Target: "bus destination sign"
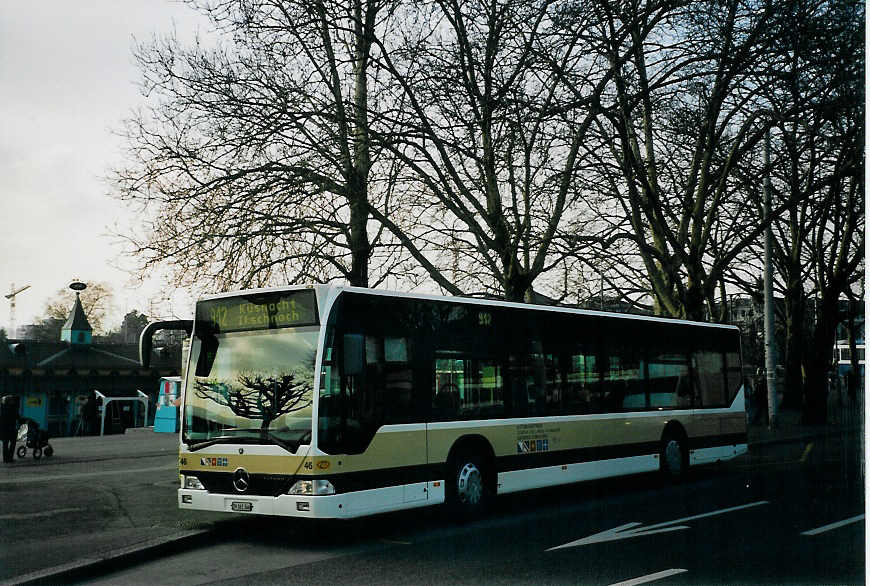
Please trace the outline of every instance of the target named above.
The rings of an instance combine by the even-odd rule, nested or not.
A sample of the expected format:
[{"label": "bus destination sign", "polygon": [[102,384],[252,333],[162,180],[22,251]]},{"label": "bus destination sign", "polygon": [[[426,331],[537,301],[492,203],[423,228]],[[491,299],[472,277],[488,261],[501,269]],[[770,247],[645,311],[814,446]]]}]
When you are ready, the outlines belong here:
[{"label": "bus destination sign", "polygon": [[258,330],[317,325],[318,321],[316,299],[313,291],[303,291],[281,292],[251,295],[204,301],[197,304],[197,321],[200,325],[204,322],[209,324],[208,328],[215,333]]}]

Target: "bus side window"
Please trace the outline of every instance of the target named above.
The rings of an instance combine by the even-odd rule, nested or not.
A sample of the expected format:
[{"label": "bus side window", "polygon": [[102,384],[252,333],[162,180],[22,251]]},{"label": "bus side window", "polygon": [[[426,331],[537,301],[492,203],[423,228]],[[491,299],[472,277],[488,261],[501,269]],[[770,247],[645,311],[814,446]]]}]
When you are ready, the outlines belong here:
[{"label": "bus side window", "polygon": [[[515,417],[538,416],[548,414],[548,406],[552,401],[552,397],[548,396],[548,391],[552,390],[548,384],[544,359],[544,355],[537,351],[531,351],[527,353],[508,355],[508,383],[510,388],[511,416]],[[541,347],[538,341],[536,346]]]},{"label": "bus side window", "polygon": [[689,378],[689,370],[688,355],[665,350],[650,357],[648,368],[648,385],[650,392],[650,407],[655,408],[687,408],[692,407],[692,387]]},{"label": "bus side window", "polygon": [[433,421],[441,421],[487,419],[504,417],[505,408],[504,401],[504,374],[502,366],[494,361],[463,358],[436,358],[434,362],[435,370],[435,385],[431,417]]},{"label": "bus side window", "polygon": [[600,377],[600,369],[598,357],[590,351],[579,350],[573,354],[560,357],[561,369],[564,373],[564,379],[562,387],[562,413],[571,415],[593,413],[603,411],[603,390]]},{"label": "bus side window", "polygon": [[697,390],[698,398],[702,407],[719,407],[726,406],[725,375],[723,355],[719,352],[711,351],[695,351],[692,357],[692,362]]},{"label": "bus side window", "polygon": [[726,383],[725,404],[730,405],[739,390],[743,380],[742,366],[740,360],[740,356],[738,352],[729,352],[725,354],[726,364]]},{"label": "bus side window", "polygon": [[470,388],[466,390],[466,394],[460,405],[460,416],[464,419],[484,419],[504,417],[503,381],[504,377],[503,368],[498,362],[490,360],[474,360],[471,367],[472,378]]},{"label": "bus side window", "polygon": [[385,423],[407,423],[414,421],[413,378],[413,372],[410,360],[411,356],[409,339],[404,337],[388,338],[383,339],[384,350],[383,354],[384,360],[381,383],[384,391],[385,409]]},{"label": "bus side window", "polygon": [[550,415],[562,415],[562,390],[564,386],[561,377],[561,373],[557,366],[557,357],[551,354],[544,354],[543,358],[544,378],[543,382],[544,386],[544,408],[541,414]]},{"label": "bus side window", "polygon": [[444,358],[435,358],[434,363],[434,373],[435,377],[434,384],[432,421],[449,421],[456,420],[460,402],[460,398],[465,386],[465,363],[462,359]]},{"label": "bus side window", "polygon": [[322,381],[328,385],[321,394],[319,424],[320,446],[331,453],[360,453],[364,451],[383,419],[382,398],[371,392],[372,359],[377,357],[377,351],[366,336],[358,333],[342,333],[335,336],[339,343],[329,351],[329,360]]},{"label": "bus side window", "polygon": [[623,346],[612,348],[612,352],[609,357],[608,367],[605,371],[605,381],[607,410],[616,411],[626,411],[643,410],[647,408],[645,377],[644,372],[645,365],[634,348]]}]

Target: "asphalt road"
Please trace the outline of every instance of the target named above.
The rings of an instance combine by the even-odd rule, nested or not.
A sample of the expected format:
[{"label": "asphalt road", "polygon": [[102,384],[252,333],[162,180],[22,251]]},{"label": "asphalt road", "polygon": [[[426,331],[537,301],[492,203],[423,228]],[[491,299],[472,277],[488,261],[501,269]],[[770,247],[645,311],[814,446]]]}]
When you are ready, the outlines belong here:
[{"label": "asphalt road", "polygon": [[833,437],[813,441],[757,447],[748,456],[719,466],[697,469],[683,484],[666,484],[656,475],[637,476],[536,491],[500,498],[491,516],[473,523],[455,524],[439,507],[346,522],[302,522],[290,519],[239,517],[216,524],[210,544],[87,580],[97,584],[316,584],[430,584],[439,583],[501,584],[616,584],[620,583],[703,584],[863,584],[865,579],[864,496],[858,437]]}]

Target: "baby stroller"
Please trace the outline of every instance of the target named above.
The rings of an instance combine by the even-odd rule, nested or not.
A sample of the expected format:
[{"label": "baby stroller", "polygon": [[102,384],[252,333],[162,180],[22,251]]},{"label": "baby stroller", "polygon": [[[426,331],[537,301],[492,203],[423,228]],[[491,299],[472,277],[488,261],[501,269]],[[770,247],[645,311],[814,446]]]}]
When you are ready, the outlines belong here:
[{"label": "baby stroller", "polygon": [[49,444],[47,431],[39,428],[38,424],[33,419],[24,419],[19,426],[17,440],[21,445],[18,446],[16,451],[18,458],[24,458],[28,448],[32,450],[32,455],[34,459],[39,459],[44,454],[50,458],[53,454],[53,447]]}]

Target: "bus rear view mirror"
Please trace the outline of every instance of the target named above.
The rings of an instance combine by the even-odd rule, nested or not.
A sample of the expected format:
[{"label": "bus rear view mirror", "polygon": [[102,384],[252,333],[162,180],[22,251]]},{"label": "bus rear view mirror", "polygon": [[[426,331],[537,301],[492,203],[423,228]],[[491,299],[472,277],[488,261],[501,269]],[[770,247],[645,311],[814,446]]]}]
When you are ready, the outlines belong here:
[{"label": "bus rear view mirror", "polygon": [[343,337],[343,367],[345,376],[357,376],[363,374],[364,370],[364,363],[365,341],[364,336],[360,334],[345,334]]},{"label": "bus rear view mirror", "polygon": [[156,332],[163,330],[176,330],[185,331],[188,336],[192,333],[193,320],[172,320],[170,321],[161,321],[149,323],[142,331],[140,335],[139,351],[140,355],[140,364],[145,368],[150,367],[150,363],[153,344],[153,337]]}]

